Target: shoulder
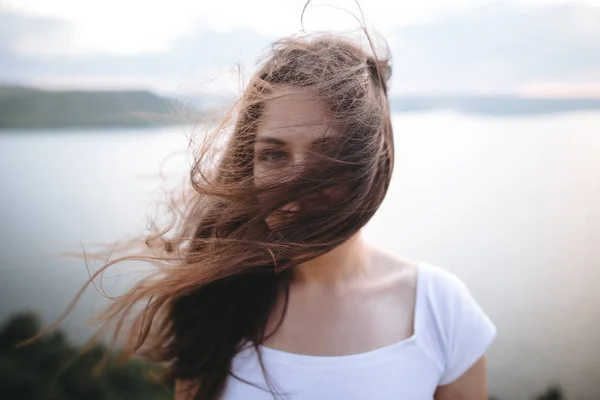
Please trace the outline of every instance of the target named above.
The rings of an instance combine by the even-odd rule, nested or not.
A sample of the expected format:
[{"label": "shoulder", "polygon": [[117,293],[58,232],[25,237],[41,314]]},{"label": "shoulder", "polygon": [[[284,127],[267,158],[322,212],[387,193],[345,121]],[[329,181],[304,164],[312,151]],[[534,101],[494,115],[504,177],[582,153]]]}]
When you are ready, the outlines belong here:
[{"label": "shoulder", "polygon": [[443,373],[439,384],[447,384],[455,380],[459,377],[482,356],[496,336],[496,327],[475,298],[465,283],[455,274],[435,265],[422,261],[419,265],[421,291],[419,309],[421,316],[420,336],[433,357],[438,361]]},{"label": "shoulder", "polygon": [[414,259],[394,252],[388,249],[369,243],[369,249],[371,253],[372,264],[378,275],[392,286],[405,290],[414,291],[418,290],[431,301],[438,302],[442,305],[451,306],[451,300],[469,296],[470,292],[466,284],[455,274],[434,264],[421,260]]},{"label": "shoulder", "polygon": [[376,269],[378,275],[394,286],[399,287],[405,290],[411,288],[417,289],[417,286],[435,299],[444,300],[454,297],[463,295],[469,292],[469,290],[463,281],[453,273],[447,270],[425,261],[414,259],[394,252],[390,250],[373,244],[369,244],[372,257],[372,264]]},{"label": "shoulder", "polygon": [[429,296],[434,300],[445,300],[444,303],[454,298],[459,299],[465,296],[470,296],[471,294],[469,289],[465,283],[455,274],[445,269],[433,264],[421,260],[418,265],[423,284],[426,288]]},{"label": "shoulder", "polygon": [[445,269],[430,263],[423,261],[419,263],[419,296],[421,311],[428,316],[432,324],[433,322],[445,337],[448,332],[452,330],[455,324],[464,322],[464,318],[471,316],[480,315],[485,317],[483,311],[467,285],[455,274]]},{"label": "shoulder", "polygon": [[395,278],[410,281],[416,278],[419,265],[419,261],[407,257],[394,252],[388,249],[369,243],[368,244],[371,257],[372,266],[377,269],[378,274],[387,278]]},{"label": "shoulder", "polygon": [[386,249],[372,245],[370,245],[371,265],[374,276],[374,287],[379,293],[386,292],[410,301],[411,305],[413,303],[416,291],[418,278],[419,262]]}]

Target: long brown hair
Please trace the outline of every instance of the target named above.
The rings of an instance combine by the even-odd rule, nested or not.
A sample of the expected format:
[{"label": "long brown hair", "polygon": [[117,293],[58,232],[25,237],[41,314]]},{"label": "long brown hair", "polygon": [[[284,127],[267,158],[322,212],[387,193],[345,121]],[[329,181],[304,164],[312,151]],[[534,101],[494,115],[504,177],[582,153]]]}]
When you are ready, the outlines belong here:
[{"label": "long brown hair", "polygon": [[[391,179],[394,155],[387,86],[391,71],[388,58],[383,59],[347,38],[330,34],[291,36],[275,43],[249,82],[242,96],[228,114],[197,147],[189,176],[189,187],[170,203],[171,221],[162,230],[155,226],[139,240],[130,240],[110,250],[123,255],[107,263],[92,276],[86,287],[108,267],[123,261],[140,261],[152,264],[156,268],[121,296],[116,297],[97,321],[113,332],[115,342],[126,329],[124,355],[136,354],[166,364],[165,378],[199,382],[195,399],[216,400],[223,394],[234,356],[246,342],[258,347],[273,332],[267,332],[267,323],[281,295],[287,301],[291,268],[327,252],[349,239],[369,221],[383,200]],[[283,89],[306,90],[325,108],[337,144],[332,151],[316,152],[310,165],[298,166],[293,179],[287,179],[283,170],[279,172],[275,184],[256,186],[253,175],[255,137],[266,103],[282,96]],[[328,189],[344,191],[334,204],[323,201],[297,211],[282,211],[282,206],[314,196]],[[269,216],[286,213],[283,224],[276,226],[265,223]]]}]

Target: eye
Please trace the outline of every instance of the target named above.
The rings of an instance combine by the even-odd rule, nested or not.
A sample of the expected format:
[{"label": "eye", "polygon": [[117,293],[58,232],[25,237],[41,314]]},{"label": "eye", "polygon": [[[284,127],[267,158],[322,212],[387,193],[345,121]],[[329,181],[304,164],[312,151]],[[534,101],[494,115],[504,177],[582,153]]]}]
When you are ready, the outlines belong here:
[{"label": "eye", "polygon": [[258,159],[259,161],[270,162],[274,162],[281,161],[287,158],[287,153],[285,151],[279,150],[266,150],[259,152]]}]

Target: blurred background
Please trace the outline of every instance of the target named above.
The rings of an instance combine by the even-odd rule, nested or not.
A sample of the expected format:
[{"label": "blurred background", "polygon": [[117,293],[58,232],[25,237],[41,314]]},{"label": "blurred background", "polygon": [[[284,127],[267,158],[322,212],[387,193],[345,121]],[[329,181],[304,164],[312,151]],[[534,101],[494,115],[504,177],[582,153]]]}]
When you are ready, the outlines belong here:
[{"label": "blurred background", "polygon": [[[502,1],[446,0],[396,1],[372,0],[361,3],[368,25],[388,41],[394,61],[391,94],[397,163],[390,192],[378,214],[365,229],[368,238],[404,255],[444,267],[461,277],[498,327],[498,337],[489,352],[489,392],[497,400],[546,399],[600,400],[600,90],[600,5],[599,1],[523,0]],[[113,368],[99,380],[86,377],[103,348],[65,369],[59,368],[94,331],[83,322],[105,302],[92,288],[56,333],[28,350],[10,351],[10,344],[59,316],[88,276],[85,262],[58,258],[59,251],[82,251],[88,243],[115,240],[143,232],[166,183],[157,178],[161,164],[173,152],[182,151],[161,166],[174,183],[185,179],[190,118],[183,118],[187,111],[206,110],[234,98],[272,40],[299,31],[303,0],[138,1],[2,0],[0,4],[0,325],[0,396],[4,399],[131,399],[170,398],[164,389],[144,383],[139,364]],[[353,1],[314,1],[303,18],[307,31],[356,29],[359,11]],[[128,277],[107,273],[105,288],[117,290]]]}]

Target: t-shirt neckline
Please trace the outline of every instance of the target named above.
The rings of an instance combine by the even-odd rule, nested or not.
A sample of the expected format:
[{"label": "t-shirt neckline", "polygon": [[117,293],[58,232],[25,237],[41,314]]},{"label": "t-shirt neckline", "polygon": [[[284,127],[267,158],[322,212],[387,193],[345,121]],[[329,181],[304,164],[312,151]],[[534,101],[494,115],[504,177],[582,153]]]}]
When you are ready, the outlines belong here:
[{"label": "t-shirt neckline", "polygon": [[362,361],[370,359],[378,359],[383,358],[413,344],[419,339],[420,328],[421,311],[425,287],[425,271],[426,263],[423,261],[417,261],[416,266],[417,272],[413,321],[413,334],[409,337],[388,345],[364,352],[345,355],[331,356],[324,356],[295,353],[285,351],[261,345],[258,346],[261,352],[262,359],[270,361],[295,364],[321,364],[328,365]]}]

